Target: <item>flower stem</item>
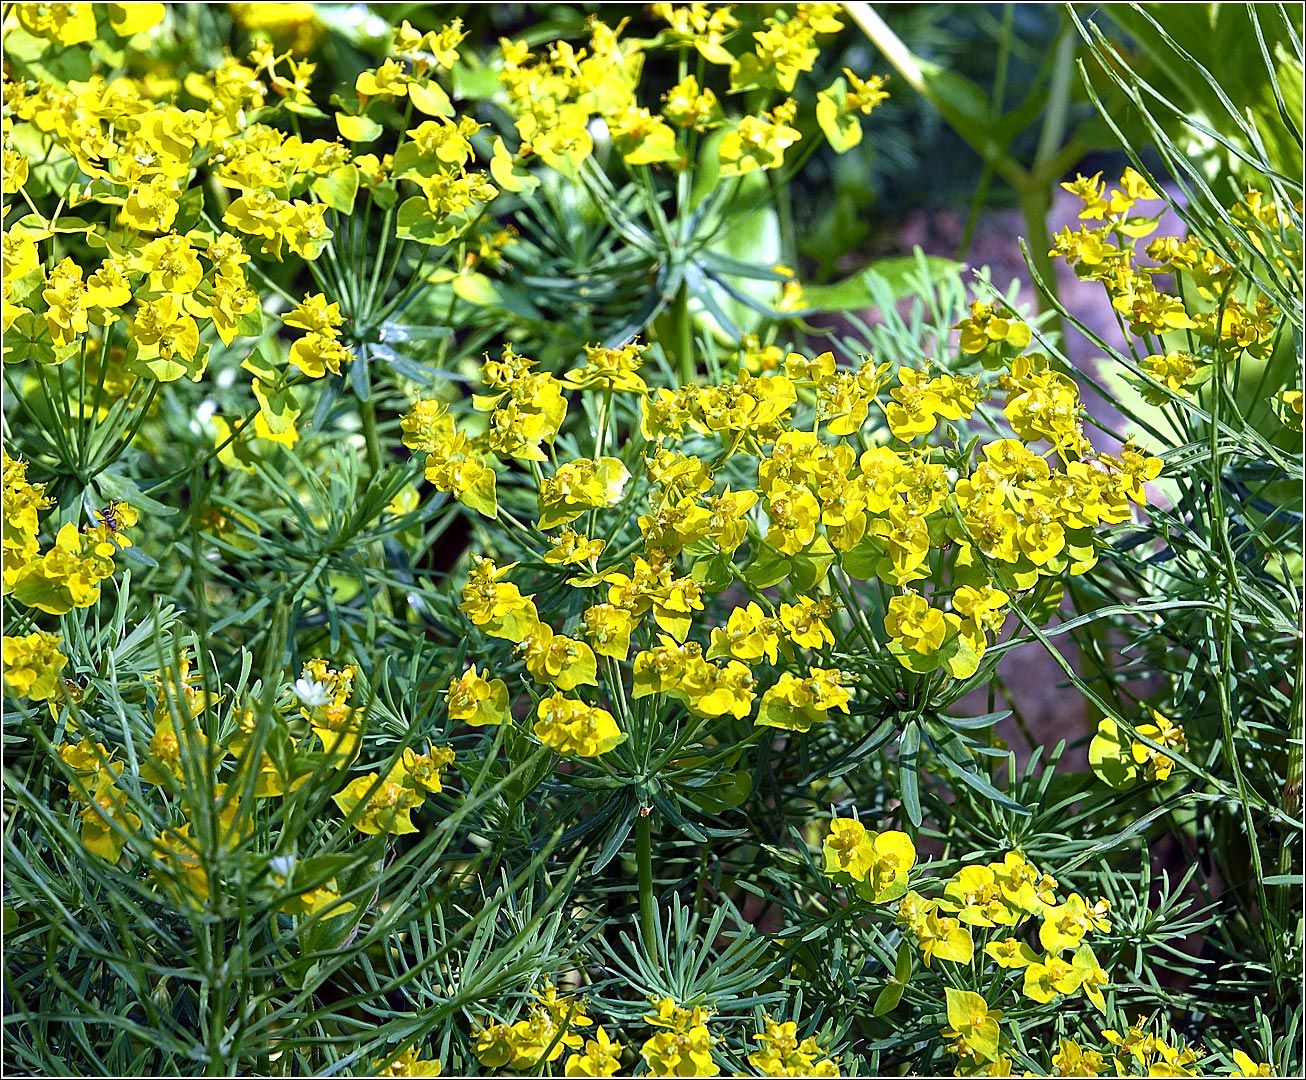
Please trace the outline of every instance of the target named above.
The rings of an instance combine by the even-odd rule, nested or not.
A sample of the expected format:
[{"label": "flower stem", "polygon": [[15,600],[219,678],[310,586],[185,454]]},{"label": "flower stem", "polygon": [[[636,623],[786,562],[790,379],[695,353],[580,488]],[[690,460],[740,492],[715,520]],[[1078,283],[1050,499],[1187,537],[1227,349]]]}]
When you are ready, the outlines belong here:
[{"label": "flower stem", "polygon": [[366,446],[367,458],[370,472],[373,478],[381,472],[382,464],[382,457],[378,432],[375,403],[370,399],[359,403],[360,415]]},{"label": "flower stem", "polygon": [[656,964],[660,963],[659,948],[660,944],[655,909],[656,900],[652,873],[651,830],[651,815],[641,815],[636,821],[636,848],[638,871],[640,912],[642,933],[649,958]]}]

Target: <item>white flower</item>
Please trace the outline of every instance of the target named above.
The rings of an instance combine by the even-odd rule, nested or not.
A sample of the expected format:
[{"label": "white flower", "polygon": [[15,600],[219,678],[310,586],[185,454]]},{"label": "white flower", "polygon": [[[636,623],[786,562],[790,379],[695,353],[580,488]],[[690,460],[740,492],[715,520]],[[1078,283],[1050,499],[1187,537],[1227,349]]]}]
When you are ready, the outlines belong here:
[{"label": "white flower", "polygon": [[326,685],[307,678],[299,678],[294,685],[294,692],[304,706],[310,708],[331,704],[333,698]]}]

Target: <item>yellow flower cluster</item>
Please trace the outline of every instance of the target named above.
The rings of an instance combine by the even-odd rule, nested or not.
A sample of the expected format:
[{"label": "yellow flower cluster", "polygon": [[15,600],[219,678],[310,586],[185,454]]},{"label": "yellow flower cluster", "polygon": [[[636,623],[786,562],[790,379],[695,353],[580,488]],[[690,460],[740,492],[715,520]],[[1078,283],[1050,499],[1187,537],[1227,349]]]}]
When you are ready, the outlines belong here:
[{"label": "yellow flower cluster", "polygon": [[[623,1042],[613,1040],[602,1025],[595,1027],[592,1039],[580,1030],[594,1026],[583,999],[561,993],[548,981],[535,997],[525,1017],[512,1023],[492,1022],[473,1029],[473,1049],[478,1061],[485,1067],[524,1073],[559,1060],[567,1052],[561,1073],[568,1077],[609,1077],[622,1068]],[[672,997],[650,998],[653,1008],[643,1019],[655,1031],[639,1047],[646,1075],[662,1077],[714,1077],[722,1072],[711,1051],[719,1039],[709,1029],[712,1011],[700,1005],[680,1006]],[[795,1021],[781,1022],[766,1016],[763,1030],[752,1037],[763,1046],[748,1056],[748,1062],[764,1076],[841,1076],[836,1059],[825,1057],[813,1035],[799,1040]]]},{"label": "yellow flower cluster", "polygon": [[[728,68],[726,95],[793,92],[798,75],[812,71],[820,52],[815,38],[839,31],[838,5],[806,2],[765,17],[753,36],[754,49],[736,55],[724,46],[741,28],[731,9],[693,3],[683,8],[663,3],[652,5],[652,14],[669,26],[652,41],[621,40],[627,19],[614,28],[591,16],[587,49],[557,40],[538,58],[524,42],[503,41],[500,80],[506,90],[521,144],[515,157],[497,142],[493,172],[502,187],[520,191],[529,181],[515,167],[534,158],[573,178],[594,152],[594,131],[603,130],[628,167],[665,164],[677,170],[694,166],[698,134],[721,128],[715,164],[722,177],[782,166],[786,151],[803,137],[794,124],[798,105],[791,98],[739,118],[727,118],[717,91],[701,82],[707,73],[687,74],[662,96],[659,109],[640,102],[640,81],[647,53],[655,49],[694,50],[709,66]],[[882,79],[861,80],[848,71],[820,96],[815,119],[837,153],[851,148],[862,138],[859,118],[886,99]]]},{"label": "yellow flower cluster", "polygon": [[442,1064],[441,1060],[422,1059],[420,1055],[421,1051],[415,1047],[410,1047],[383,1068],[380,1063],[385,1059],[378,1059],[373,1065],[373,1074],[380,1077],[432,1077],[442,1075]]},{"label": "yellow flower cluster", "polygon": [[427,793],[439,793],[442,789],[442,772],[455,760],[452,748],[429,745],[426,753],[419,754],[410,747],[383,778],[376,771],[356,778],[332,799],[355,828],[368,836],[383,832],[398,835],[418,832],[410,813],[423,804]]},{"label": "yellow flower cluster", "polygon": [[[152,736],[138,766],[139,779],[164,791],[179,810],[182,820],[141,836],[151,856],[151,874],[160,891],[184,907],[206,904],[213,889],[211,862],[195,840],[196,794],[210,784],[219,809],[220,852],[232,852],[253,833],[252,811],[240,799],[252,770],[254,799],[281,797],[317,776],[344,770],[358,754],[363,732],[363,710],[350,703],[357,673],[350,664],[336,671],[321,659],[310,659],[274,714],[274,731],[256,759],[251,750],[258,719],[252,707],[232,710],[233,723],[215,742],[206,735],[222,698],[201,689],[185,655],[179,665],[146,677],[147,689],[153,697]],[[407,747],[383,778],[376,772],[354,778],[332,798],[354,828],[365,835],[415,833],[410,811],[421,806],[428,794],[441,792],[443,774],[455,760],[450,747],[428,745],[424,753]],[[103,744],[86,739],[59,747],[59,755],[75,776],[68,791],[83,807],[79,815],[82,840],[90,851],[111,863],[119,861],[130,838],[143,834],[142,820],[120,783],[124,767]],[[294,889],[294,859],[278,859],[270,866],[272,884],[287,891],[279,910],[291,915],[341,914],[354,906],[341,899],[334,877],[306,891]],[[319,753],[306,752],[293,727],[309,729],[320,745]],[[23,681],[33,666],[18,655],[6,679]],[[10,639],[6,639],[6,667],[10,665]]]},{"label": "yellow flower cluster", "polygon": [[[369,103],[404,96],[430,119],[404,132],[393,155],[357,154],[342,141],[288,134],[270,116],[322,116],[312,97],[315,64],[296,57],[324,30],[310,5],[285,5],[259,15],[257,5],[232,5],[236,20],[288,46],[280,53],[262,36],[242,59],[228,55],[216,68],[177,79],[91,76],[79,81],[4,76],[4,194],[53,191],[63,199],[49,220],[36,211],[6,227],[3,249],[3,318],[5,361],[81,366],[80,379],[96,366],[94,414],[101,420],[138,378],[159,383],[204,377],[212,336],[226,345],[264,332],[258,262],[294,255],[315,261],[332,240],[337,217],[352,214],[360,189],[390,209],[402,183],[420,192],[397,207],[393,220],[397,238],[442,246],[468,231],[497,190],[475,167],[471,138],[482,126],[456,113],[434,77],[452,68],[463,33],[458,22],[423,35],[404,23],[395,34],[395,57],[359,78],[360,112],[336,116],[341,135],[355,143],[372,141],[384,128],[366,115]],[[286,317],[285,324],[308,332],[291,346],[287,366],[259,351],[244,361],[259,409],[252,427],[242,418],[212,418],[224,463],[250,470],[249,437],[293,446],[301,407],[288,377],[338,375],[354,355],[340,339],[340,306],[310,295]],[[148,30],[164,18],[164,5],[23,4],[5,29],[46,39],[55,49]],[[61,236],[82,234],[105,255],[98,262],[40,257],[42,246],[58,253]],[[183,96],[201,107],[181,107]]]},{"label": "yellow flower cluster", "polygon": [[[1123,1034],[1111,1029],[1102,1029],[1102,1036],[1115,1051],[1101,1051],[1083,1045],[1074,1039],[1062,1038],[1057,1052],[1051,1058],[1052,1076],[1123,1076],[1134,1075],[1183,1077],[1201,1075],[1192,1067],[1201,1055],[1196,1048],[1176,1045],[1145,1031],[1145,1019],[1141,1017]],[[1233,1051],[1238,1068],[1230,1075],[1239,1076],[1273,1075],[1272,1071],[1262,1072],[1243,1051]]]},{"label": "yellow flower cluster", "polygon": [[[1109,904],[1104,898],[1091,905],[1075,892],[1060,899],[1057,880],[1041,872],[1018,851],[1008,852],[1001,862],[963,866],[944,886],[941,896],[929,898],[909,887],[909,874],[917,859],[914,844],[904,832],[871,833],[856,818],[834,818],[823,842],[824,874],[871,904],[898,901],[896,920],[913,939],[927,968],[936,960],[969,966],[976,958],[976,931],[988,938],[981,951],[984,961],[1004,970],[1023,971],[1022,996],[1040,1004],[1081,991],[1100,1010],[1106,1008],[1102,991],[1109,981],[1086,937],[1092,931],[1110,933]],[[1000,1054],[1000,1012],[990,1009],[980,993],[947,989],[948,1027],[942,1032],[968,1069],[1010,1068],[1010,1061]],[[1033,917],[1038,920],[1038,952],[1019,935],[1020,927]]]},{"label": "yellow flower cluster", "polygon": [[28,483],[26,462],[12,459],[3,452],[3,521],[4,549],[3,592],[25,606],[56,616],[95,604],[99,600],[101,583],[115,572],[115,553],[132,545],[126,530],[138,522],[138,513],[125,503],[114,502],[94,514],[95,522],[81,530],[71,521],[63,523],[49,548],[43,549],[39,539],[42,512],[54,504],[45,494],[45,485]]},{"label": "yellow flower cluster", "polygon": [[63,639],[58,635],[37,631],[28,635],[3,636],[3,651],[4,683],[9,693],[16,697],[37,701],[58,696],[61,688],[59,672],[66,666],[68,659],[59,649]]},{"label": "yellow flower cluster", "polygon": [[748,1055],[748,1061],[765,1076],[782,1077],[837,1077],[841,1075],[836,1060],[823,1056],[814,1036],[799,1040],[797,1036],[797,1024],[792,1021],[780,1023],[767,1016],[764,1021],[764,1031],[753,1036],[755,1040],[763,1044],[763,1048]]},{"label": "yellow flower cluster", "polygon": [[[660,694],[699,718],[732,717],[800,733],[850,706],[855,688],[842,670],[801,657],[834,644],[835,597],[821,594],[831,573],[893,585],[883,621],[887,651],[909,671],[968,678],[1002,629],[1012,597],[1058,575],[1083,573],[1096,563],[1098,526],[1127,521],[1162,464],[1130,443],[1114,455],[1095,453],[1084,435],[1077,386],[1037,354],[1001,354],[992,380],[864,362],[857,371],[840,370],[829,352],[811,359],[790,353],[771,375],[673,389],[650,389],[639,372],[646,347],[636,342],[618,348],[588,347],[584,363],[559,380],[510,348],[481,366],[488,393],[473,395],[473,407],[488,420],[480,434],[470,436],[440,402],[421,400],[402,421],[406,446],[424,454],[431,484],[501,523],[537,553],[531,567],[585,568],[566,580],[571,587],[596,593],[573,627],[551,626],[508,577],[513,568],[475,557],[460,608],[485,634],[515,643],[529,677],[544,690],[535,734],[561,752],[594,757],[621,743],[611,707],[564,694],[599,684],[599,657],[612,658],[628,673],[634,700]],[[916,443],[973,413],[994,386],[1005,393],[1003,412],[1015,436],[972,443],[972,456]],[[450,716],[476,725],[502,722],[510,713],[505,683],[474,668],[450,689]],[[594,456],[559,462],[553,448],[571,388],[603,397]],[[496,461],[521,462],[536,479],[538,509],[533,531],[500,512],[495,491]],[[601,452],[616,398],[636,409],[647,449],[636,463]],[[761,591],[787,580],[798,586],[793,602],[756,597],[727,609],[723,626],[704,624],[709,599],[737,581]],[[1004,345],[1032,340],[1023,324],[977,307],[961,332]],[[634,519],[641,544],[609,559],[607,541]],[[863,431],[877,408],[893,439],[869,445]],[[736,489],[718,479],[728,463],[732,476],[755,474],[753,485]],[[715,456],[702,451],[704,439],[717,443]]]},{"label": "yellow flower cluster", "polygon": [[60,757],[74,773],[74,781],[69,784],[69,794],[84,807],[79,815],[81,837],[88,849],[107,861],[117,862],[129,836],[141,828],[141,818],[128,809],[126,796],[117,785],[122,773],[122,765],[113,760],[117,753],[108,751],[103,744],[82,738],[77,744],[66,743],[59,748]]},{"label": "yellow flower cluster", "polygon": [[[1213,1069],[1195,1067],[1204,1054],[1200,1047],[1187,1046],[1181,1041],[1173,1042],[1146,1031],[1147,1018],[1141,1017],[1122,1034],[1110,1028],[1100,1031],[1108,1047],[1100,1050],[1073,1038],[1061,1037],[1050,1057],[1050,1070],[1046,1073],[1027,1071],[1021,1075],[1065,1077],[1107,1076],[1159,1076],[1180,1077],[1217,1075]],[[990,1009],[981,994],[946,987],[948,1025],[941,1033],[953,1042],[953,1047],[969,1064],[963,1070],[972,1075],[1012,1076],[1012,1059],[999,1051],[1001,1011]],[[1232,1067],[1224,1075],[1235,1077],[1270,1077],[1276,1075],[1269,1063],[1259,1062],[1240,1049],[1232,1050]]]},{"label": "yellow flower cluster", "polygon": [[660,1030],[641,1045],[640,1052],[647,1065],[649,1075],[663,1077],[712,1077],[720,1074],[720,1068],[713,1060],[711,1050],[715,1040],[707,1026],[711,1013],[700,1005],[688,1008],[677,1005],[671,997],[654,1000],[656,1011],[645,1015],[644,1019],[652,1026]]},{"label": "yellow flower cluster", "polygon": [[[1147,243],[1144,253],[1151,265],[1138,262],[1137,241],[1154,233],[1160,214],[1139,215],[1138,204],[1159,201],[1159,196],[1137,172],[1126,167],[1118,188],[1108,194],[1100,173],[1061,185],[1082,200],[1081,219],[1104,223],[1096,228],[1064,229],[1055,238],[1050,255],[1064,259],[1083,278],[1101,282],[1119,316],[1127,320],[1132,333],[1155,344],[1139,364],[1146,379],[1139,384],[1146,400],[1159,405],[1174,396],[1190,396],[1211,377],[1213,364],[1234,362],[1243,355],[1265,360],[1273,349],[1278,312],[1274,304],[1226,259],[1194,238],[1158,237]],[[1251,189],[1229,212],[1234,234],[1228,237],[1231,252],[1253,247],[1285,270],[1299,263],[1302,240],[1293,220],[1260,192]],[[1157,288],[1156,278],[1179,274],[1181,285],[1177,295]],[[1183,348],[1175,348],[1167,335],[1184,332]]]},{"label": "yellow flower cluster", "polygon": [[[1147,782],[1168,780],[1176,762],[1172,757],[1136,738],[1126,739],[1115,721],[1108,717],[1099,721],[1097,733],[1088,748],[1090,765],[1099,778],[1112,787],[1123,789],[1135,786],[1140,780]],[[1186,753],[1188,748],[1183,728],[1152,708],[1149,712],[1153,722],[1136,725],[1136,733],[1166,748]]]},{"label": "yellow flower cluster", "polygon": [[533,730],[542,743],[562,755],[573,755],[583,757],[595,757],[607,752],[626,740],[626,735],[619,730],[613,717],[606,710],[567,698],[560,692],[539,701],[538,718]]},{"label": "yellow flower cluster", "polygon": [[[542,989],[534,992],[534,1000],[526,1017],[511,1024],[491,1023],[473,1032],[473,1049],[480,1064],[493,1068],[507,1067],[517,1071],[526,1071],[556,1060],[568,1049],[574,1052],[564,1067],[566,1076],[584,1075],[607,1076],[614,1073],[621,1050],[620,1043],[610,1043],[602,1027],[597,1028],[596,1038],[587,1042],[577,1030],[592,1026],[594,1022],[585,1012],[585,1001],[570,995],[559,995],[556,987],[547,981]],[[591,1073],[579,1071],[591,1065],[606,1070]]]},{"label": "yellow flower cluster", "polygon": [[908,876],[916,860],[916,850],[909,836],[901,831],[891,830],[881,833],[869,832],[856,818],[836,818],[830,822],[830,832],[823,842],[824,873],[835,881],[845,884],[851,883],[858,895],[874,903],[888,902],[902,897],[908,891]]}]

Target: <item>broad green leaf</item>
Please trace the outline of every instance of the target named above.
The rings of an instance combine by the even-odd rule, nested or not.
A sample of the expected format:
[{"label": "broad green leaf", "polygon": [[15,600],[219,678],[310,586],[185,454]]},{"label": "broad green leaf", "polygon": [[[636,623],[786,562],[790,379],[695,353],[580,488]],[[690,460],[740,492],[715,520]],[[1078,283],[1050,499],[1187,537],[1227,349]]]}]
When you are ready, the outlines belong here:
[{"label": "broad green leaf", "polygon": [[327,176],[316,179],[311,186],[312,191],[318,195],[324,203],[341,213],[349,214],[353,212],[355,199],[359,185],[359,176],[357,167],[351,163],[333,169]]},{"label": "broad green leaf", "polygon": [[899,1003],[906,988],[906,981],[900,981],[896,976],[890,978],[877,997],[873,1006],[872,1015],[878,1017],[893,1011]]},{"label": "broad green leaf", "polygon": [[834,152],[842,154],[858,145],[862,141],[863,131],[857,112],[842,112],[842,105],[847,95],[847,82],[841,75],[828,89],[819,93],[817,98],[816,113],[818,124]]},{"label": "broad green leaf", "polygon": [[314,119],[325,119],[327,115],[320,109],[310,103],[304,103],[293,101],[288,101],[283,105],[287,111],[293,114]]},{"label": "broad green leaf", "polygon": [[919,287],[918,271],[923,257],[932,282],[943,281],[960,270],[960,264],[938,256],[896,256],[877,261],[843,281],[827,285],[803,286],[803,301],[808,308],[835,313],[861,310],[875,306],[876,301],[871,290],[876,282],[896,300],[913,294]]},{"label": "broad green leaf", "polygon": [[490,173],[500,188],[506,191],[517,193],[529,191],[539,186],[540,180],[515,165],[513,155],[508,151],[502,138],[496,137],[493,143],[493,155],[490,162]]},{"label": "broad green leaf", "polygon": [[494,283],[482,273],[459,274],[453,280],[453,290],[458,297],[477,306],[490,306],[496,304],[499,298]]},{"label": "broad green leaf", "polygon": [[49,364],[56,363],[58,359],[46,319],[31,312],[23,312],[3,335],[3,359],[6,364],[30,360],[38,363]]},{"label": "broad green leaf", "polygon": [[757,555],[743,571],[742,576],[747,582],[757,588],[769,588],[786,579],[791,571],[791,564],[788,558],[772,546],[763,542],[759,546]]},{"label": "broad green leaf", "polygon": [[457,235],[463,222],[460,217],[455,225],[452,221],[452,216],[442,217],[432,212],[426,197],[415,196],[408,199],[400,206],[396,220],[396,236],[429,245],[445,245]]},{"label": "broad green leaf", "polygon": [[435,81],[429,79],[410,83],[408,89],[409,98],[415,109],[429,116],[452,117],[455,111],[447,94]]},{"label": "broad green leaf", "polygon": [[1115,721],[1108,717],[1099,721],[1098,731],[1090,744],[1088,753],[1089,763],[1093,771],[1103,782],[1116,789],[1122,790],[1132,787],[1137,782],[1138,768],[1131,754],[1132,741],[1121,733]]},{"label": "broad green leaf", "polygon": [[382,134],[384,129],[382,125],[366,116],[355,116],[337,112],[336,117],[337,127],[344,138],[355,143],[370,143]]}]

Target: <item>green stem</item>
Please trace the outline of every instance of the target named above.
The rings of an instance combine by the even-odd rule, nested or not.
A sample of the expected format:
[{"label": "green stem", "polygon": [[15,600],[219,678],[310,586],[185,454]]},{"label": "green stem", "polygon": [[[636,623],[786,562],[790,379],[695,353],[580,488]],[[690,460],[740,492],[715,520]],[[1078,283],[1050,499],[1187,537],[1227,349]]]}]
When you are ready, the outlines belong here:
[{"label": "green stem", "polygon": [[649,958],[656,964],[660,964],[660,946],[655,908],[656,902],[652,870],[651,815],[641,815],[636,822],[636,839],[641,927]]},{"label": "green stem", "polygon": [[367,458],[370,472],[373,479],[382,471],[382,457],[377,425],[376,411],[374,401],[370,399],[359,404],[361,422],[366,443]]},{"label": "green stem", "polygon": [[677,292],[672,313],[681,386],[690,386],[696,381],[697,369],[693,354],[693,335],[692,322],[689,310],[688,286],[683,281]]},{"label": "green stem", "polygon": [[1040,310],[1050,313],[1053,318],[1049,328],[1057,334],[1061,348],[1066,350],[1067,344],[1065,325],[1058,310],[1057,281],[1056,268],[1050,256],[1050,242],[1047,226],[1047,215],[1051,205],[1051,196],[1048,185],[1036,176],[1016,188],[1024,220],[1028,254],[1049,294],[1046,298],[1036,293]]}]

